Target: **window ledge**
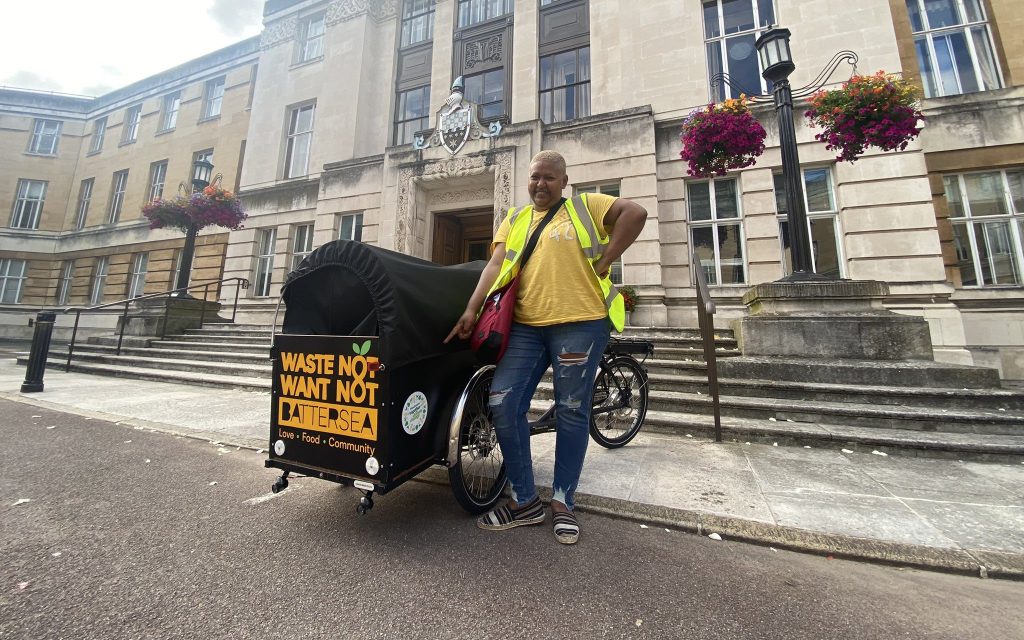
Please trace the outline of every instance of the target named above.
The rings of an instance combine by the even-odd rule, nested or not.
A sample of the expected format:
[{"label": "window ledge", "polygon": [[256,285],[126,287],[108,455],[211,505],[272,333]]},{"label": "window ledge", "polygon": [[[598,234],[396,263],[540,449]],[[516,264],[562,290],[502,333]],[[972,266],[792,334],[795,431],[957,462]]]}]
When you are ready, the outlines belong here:
[{"label": "window ledge", "polygon": [[135,140],[121,141],[118,146],[121,147],[127,146],[136,143],[137,139],[133,139]]},{"label": "window ledge", "polygon": [[98,149],[100,150],[91,150],[86,153],[86,157],[94,156],[99,154],[102,153],[102,149]]},{"label": "window ledge", "polygon": [[158,130],[155,134],[155,137],[157,137],[169,134],[174,132],[177,129],[174,127],[170,128]]},{"label": "window ledge", "polygon": [[297,62],[293,64],[289,67],[289,71],[299,68],[315,64],[324,60],[324,56],[320,54],[320,56],[306,60]]},{"label": "window ledge", "polygon": [[197,124],[201,124],[209,122],[218,120],[221,118],[221,114],[216,114],[218,115],[204,117],[200,118],[197,122]]},{"label": "window ledge", "polygon": [[25,151],[24,155],[35,157],[52,158],[56,158],[59,156],[55,153],[40,153],[29,151]]}]

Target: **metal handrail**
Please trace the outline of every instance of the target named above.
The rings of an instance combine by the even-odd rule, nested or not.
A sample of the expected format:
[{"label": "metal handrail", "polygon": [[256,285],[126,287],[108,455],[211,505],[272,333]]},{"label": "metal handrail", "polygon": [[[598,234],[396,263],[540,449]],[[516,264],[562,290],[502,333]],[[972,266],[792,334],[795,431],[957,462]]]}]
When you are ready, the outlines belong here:
[{"label": "metal handrail", "polygon": [[[206,303],[209,296],[209,288],[214,285],[221,285],[234,282],[236,286],[235,298],[230,322],[234,322],[236,317],[240,291],[249,287],[249,280],[241,277],[233,277],[216,281],[212,281],[169,290],[165,292],[145,295],[113,302],[86,307],[69,307],[62,312],[76,314],[72,335],[69,343],[65,371],[70,371],[70,367],[81,316],[84,313],[94,312],[111,307],[123,306],[116,355],[120,356],[129,306],[134,301],[163,297],[170,298],[173,294],[186,293],[190,290],[203,288],[202,305],[199,324],[201,328],[205,321]],[[165,337],[168,314],[166,306],[162,325],[160,337]]]},{"label": "metal handrail", "polygon": [[697,286],[697,312],[699,329],[702,339],[704,356],[707,367],[709,394],[712,400],[716,443],[722,441],[719,394],[714,324],[715,304],[712,300],[702,266],[695,253],[691,264],[695,265],[695,278]]}]

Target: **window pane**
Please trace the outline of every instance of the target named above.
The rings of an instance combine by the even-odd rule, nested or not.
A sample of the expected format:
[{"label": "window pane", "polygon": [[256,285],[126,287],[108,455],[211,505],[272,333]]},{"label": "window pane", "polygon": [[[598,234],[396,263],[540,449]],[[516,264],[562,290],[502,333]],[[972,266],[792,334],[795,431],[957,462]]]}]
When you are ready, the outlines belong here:
[{"label": "window pane", "polygon": [[926,37],[920,37],[915,39],[915,45],[918,62],[924,88],[925,97],[933,97],[939,94],[933,69],[932,60]]},{"label": "window pane", "polygon": [[982,76],[981,81],[981,89],[988,90],[999,88],[1000,84],[994,56],[990,44],[987,27],[982,26],[971,29],[971,35],[974,43],[974,47],[977,57]]},{"label": "window pane", "polygon": [[589,46],[578,49],[578,82],[587,81],[591,79],[590,73],[591,69],[590,60],[590,47]]},{"label": "window pane", "polygon": [[[706,43],[706,53],[708,64],[708,78],[714,78],[723,72],[722,66],[721,49],[721,41]],[[724,99],[725,93],[725,84],[724,79],[720,79],[712,83],[711,90],[712,94],[710,99],[714,102],[718,102]]]},{"label": "window pane", "polygon": [[782,220],[780,223],[780,239],[782,250],[782,258],[784,274],[788,275],[792,273],[792,251],[790,238],[788,221]]},{"label": "window pane", "polygon": [[940,36],[933,39],[933,45],[935,50],[936,56],[935,64],[937,68],[938,78],[941,85],[941,91],[940,95],[955,95],[960,93],[959,87],[954,68],[954,63],[947,36]]},{"label": "window pane", "polygon": [[906,0],[906,5],[910,20],[912,29],[913,32],[917,33],[925,30],[918,2],[920,0]]},{"label": "window pane", "polygon": [[815,272],[822,275],[837,278],[841,277],[835,225],[835,217],[827,217],[810,220],[810,234]]},{"label": "window pane", "polygon": [[784,176],[780,173],[773,173],[774,191],[776,203],[777,213],[781,215],[788,215],[788,209],[786,199],[786,188]]},{"label": "window pane", "polygon": [[722,9],[725,34],[735,33],[754,29],[755,25],[752,0],[722,0]]},{"label": "window pane", "polygon": [[960,273],[962,286],[974,286],[978,285],[977,276],[973,260],[973,253],[966,222],[965,223],[953,224],[954,240],[954,246],[956,251],[958,268]]},{"label": "window pane", "polygon": [[759,24],[760,27],[767,27],[775,24],[773,0],[758,0]]},{"label": "window pane", "polygon": [[737,218],[739,214],[736,185],[736,180],[731,179],[727,180],[714,180],[717,219],[728,219]]},{"label": "window pane", "polygon": [[728,72],[733,84],[743,90],[730,89],[731,97],[738,98],[741,92],[750,95],[761,94],[760,73],[754,44],[756,40],[754,34],[749,34],[732,38],[726,39],[726,49],[728,60]]},{"label": "window pane", "polygon": [[805,188],[806,192],[808,212],[818,212],[833,211],[835,208],[833,203],[829,180],[829,170],[823,168],[819,169],[809,169],[804,171]]},{"label": "window pane", "polygon": [[701,268],[709,285],[718,285],[715,263],[715,253],[712,227],[699,227],[697,228],[692,228],[691,236],[692,240],[693,251],[698,262],[697,268]]},{"label": "window pane", "polygon": [[935,29],[947,26],[952,26],[961,23],[956,5],[956,0],[924,0],[924,6],[927,17],[928,25],[929,29]]},{"label": "window pane", "polygon": [[541,90],[553,88],[553,56],[545,56],[540,59],[540,88]]},{"label": "window pane", "polygon": [[1001,222],[975,223],[974,227],[978,252],[982,270],[982,276],[986,284],[1001,285],[1017,285],[1021,284],[1018,270],[1013,253],[1012,240],[1008,221]]},{"label": "window pane", "polygon": [[740,227],[737,223],[727,225],[718,225],[717,232],[723,284],[741,284],[746,282],[743,260],[743,248],[740,236]]},{"label": "window pane", "polygon": [[984,16],[980,4],[980,0],[962,0],[967,13],[966,20],[968,22],[975,22],[983,20]]},{"label": "window pane", "polygon": [[705,35],[705,39],[715,38],[721,36],[719,25],[717,1],[704,2],[703,8],[703,12]]},{"label": "window pane", "polygon": [[1019,170],[1015,171],[1007,171],[1006,175],[1014,213],[1024,213],[1024,171]]},{"label": "window pane", "polygon": [[959,31],[954,33],[949,34],[948,39],[953,52],[957,72],[960,82],[960,91],[963,93],[975,92],[979,90],[978,80],[976,76],[965,33]]},{"label": "window pane", "polygon": [[687,188],[689,207],[689,220],[693,221],[710,220],[712,217],[711,213],[710,192],[710,183],[704,182],[698,183],[690,183]]},{"label": "window pane", "polygon": [[949,208],[949,216],[955,218],[966,216],[963,206],[959,180],[957,176],[945,176],[944,181],[945,193]]},{"label": "window pane", "polygon": [[1008,213],[1003,193],[1002,176],[998,173],[984,173],[982,174],[971,174],[964,176],[967,199],[972,217],[995,215],[1000,215]]}]

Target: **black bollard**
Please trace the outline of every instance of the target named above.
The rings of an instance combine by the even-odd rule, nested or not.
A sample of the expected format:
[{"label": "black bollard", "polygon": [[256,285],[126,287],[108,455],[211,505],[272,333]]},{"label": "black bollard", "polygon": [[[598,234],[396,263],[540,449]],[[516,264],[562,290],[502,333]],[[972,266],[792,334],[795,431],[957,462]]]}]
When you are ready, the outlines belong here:
[{"label": "black bollard", "polygon": [[29,358],[27,365],[26,377],[21,387],[21,393],[40,392],[44,389],[43,380],[53,328],[55,323],[56,313],[43,311],[36,314],[35,327]]}]

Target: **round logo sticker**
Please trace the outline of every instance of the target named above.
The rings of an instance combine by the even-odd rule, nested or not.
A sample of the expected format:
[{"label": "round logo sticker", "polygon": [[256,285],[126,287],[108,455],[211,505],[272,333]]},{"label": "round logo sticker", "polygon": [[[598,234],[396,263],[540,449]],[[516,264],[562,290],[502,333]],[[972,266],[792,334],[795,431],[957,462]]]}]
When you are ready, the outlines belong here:
[{"label": "round logo sticker", "polygon": [[404,404],[402,412],[402,427],[407,434],[413,435],[419,432],[425,424],[428,410],[428,402],[424,393],[417,391],[409,396]]},{"label": "round logo sticker", "polygon": [[370,457],[365,461],[365,466],[366,470],[369,475],[376,475],[379,470],[379,463],[375,457]]},{"label": "round logo sticker", "polygon": [[285,445],[284,441],[279,439],[274,444],[274,451],[277,456],[282,456],[285,451]]}]

